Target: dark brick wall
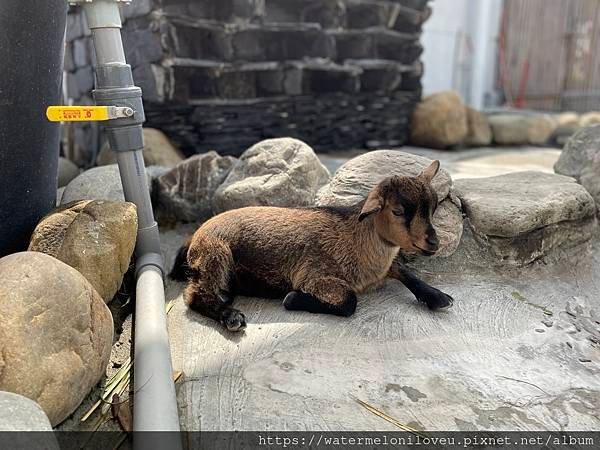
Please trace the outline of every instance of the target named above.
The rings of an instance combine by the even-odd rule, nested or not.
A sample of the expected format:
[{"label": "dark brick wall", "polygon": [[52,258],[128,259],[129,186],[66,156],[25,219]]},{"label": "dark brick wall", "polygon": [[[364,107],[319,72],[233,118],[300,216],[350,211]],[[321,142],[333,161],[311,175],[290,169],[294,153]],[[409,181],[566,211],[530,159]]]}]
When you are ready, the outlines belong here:
[{"label": "dark brick wall", "polygon": [[[293,135],[321,150],[397,145],[402,145],[406,139],[410,116],[421,91],[420,79],[423,69],[419,59],[423,49],[419,41],[422,25],[431,14],[426,0],[136,0],[123,10],[124,22],[122,33],[128,62],[132,65],[136,82],[143,90],[149,125],[163,128],[188,154],[214,149],[223,153],[238,154],[257,139],[276,136]],[[72,8],[69,15],[65,64],[68,97],[75,103],[90,103],[93,80],[93,49],[84,18],[78,8]],[[77,125],[76,142],[82,154],[92,157],[98,146],[92,124]]]}]

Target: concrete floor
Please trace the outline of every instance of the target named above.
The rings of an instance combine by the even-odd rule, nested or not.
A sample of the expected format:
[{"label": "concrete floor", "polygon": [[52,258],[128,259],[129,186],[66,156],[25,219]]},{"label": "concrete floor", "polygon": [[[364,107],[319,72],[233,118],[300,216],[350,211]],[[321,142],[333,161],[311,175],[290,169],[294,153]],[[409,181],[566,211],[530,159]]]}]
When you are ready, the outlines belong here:
[{"label": "concrete floor", "polygon": [[[230,334],[216,324],[188,310],[181,299],[182,283],[170,283],[166,296],[177,300],[169,318],[174,368],[186,373],[178,393],[182,427],[186,430],[391,430],[395,427],[359,406],[351,396],[357,397],[418,430],[600,430],[600,298],[600,247],[560,254],[557,259],[516,271],[428,274],[429,282],[454,296],[456,305],[448,311],[433,313],[416,301],[400,283],[391,280],[359,298],[357,313],[349,319],[283,310],[280,301],[238,298],[235,305],[248,315],[249,326],[243,334]],[[167,231],[163,236],[164,248],[170,261],[183,237],[191,228]]]},{"label": "concrete floor", "polygon": [[[245,313],[250,323],[244,334],[232,334],[186,308],[181,298],[182,283],[169,283],[166,297],[177,300],[169,320],[175,370],[186,373],[178,392],[182,427],[186,430],[390,430],[396,429],[355,402],[355,396],[417,430],[600,430],[600,305],[600,244],[564,252],[521,270],[431,273],[424,275],[431,283],[454,296],[456,305],[448,311],[433,313],[416,302],[408,290],[392,279],[359,298],[357,313],[349,319],[283,310],[280,301],[238,298],[235,305]],[[422,149],[403,149],[441,160],[454,176],[486,176],[526,169],[551,171],[559,150],[530,148],[505,151],[485,149],[441,153]],[[183,226],[162,232],[163,246],[169,263],[186,236],[195,228]],[[346,155],[326,155],[322,160],[332,171],[345,161]]]}]

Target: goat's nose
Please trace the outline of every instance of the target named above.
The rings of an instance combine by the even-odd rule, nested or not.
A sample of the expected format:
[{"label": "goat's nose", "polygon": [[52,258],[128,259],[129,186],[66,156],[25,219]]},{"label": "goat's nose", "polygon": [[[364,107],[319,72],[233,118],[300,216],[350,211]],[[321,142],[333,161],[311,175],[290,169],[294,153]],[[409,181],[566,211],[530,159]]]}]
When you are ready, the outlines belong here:
[{"label": "goat's nose", "polygon": [[427,243],[431,246],[437,248],[439,244],[439,239],[438,241],[437,235],[429,235],[426,240]]}]

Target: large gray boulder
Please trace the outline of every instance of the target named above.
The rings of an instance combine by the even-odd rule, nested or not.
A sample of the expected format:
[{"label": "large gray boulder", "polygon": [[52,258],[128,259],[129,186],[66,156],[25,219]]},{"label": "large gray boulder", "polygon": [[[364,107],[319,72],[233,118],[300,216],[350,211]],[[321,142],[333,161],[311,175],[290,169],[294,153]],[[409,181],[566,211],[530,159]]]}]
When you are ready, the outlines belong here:
[{"label": "large gray boulder", "polygon": [[23,252],[0,258],[0,363],[0,390],[17,393],[36,401],[43,409],[53,426],[61,422],[73,412],[103,376],[110,356],[113,333],[113,322],[110,312],[101,297],[86,279],[76,270],[51,256],[35,252]]},{"label": "large gray boulder", "polygon": [[[402,176],[416,176],[433,161],[428,158],[394,150],[378,150],[363,154],[351,159],[338,168],[330,182],[317,192],[316,201],[318,205],[353,205],[364,199],[370,190],[382,180],[395,175]],[[450,175],[445,169],[441,168],[431,184],[436,191],[440,202],[448,196],[452,185],[452,179]]]},{"label": "large gray boulder", "polygon": [[556,173],[568,176],[573,177],[591,194],[595,201],[596,205],[600,205],[600,124],[596,124],[579,130],[567,143],[554,167]]},{"label": "large gray boulder", "polygon": [[215,212],[220,212],[241,207],[262,205],[269,206],[285,206],[289,207],[313,205],[316,192],[329,181],[330,176],[329,172],[322,164],[310,146],[301,141],[291,138],[279,138],[261,141],[244,152],[223,183],[214,194]]},{"label": "large gray boulder", "polygon": [[137,216],[136,207],[132,203],[82,200],[73,202],[57,209],[42,219],[33,232],[28,250],[45,253],[58,259],[76,269],[88,280],[106,302],[111,302],[121,284],[125,273],[128,269],[135,246],[137,231]]},{"label": "large gray boulder", "polygon": [[[351,206],[365,199],[368,194],[379,182],[388,177],[396,175],[401,176],[416,176],[433,161],[422,156],[391,150],[380,150],[363,154],[350,160],[340,167],[335,173],[329,184],[325,185],[316,195],[316,206]],[[432,182],[433,187],[438,195],[439,205],[433,218],[433,224],[439,234],[440,246],[437,256],[450,256],[458,246],[462,232],[462,214],[450,195],[452,180],[447,170],[441,169]]]},{"label": "large gray boulder", "polygon": [[207,153],[194,156],[183,161],[175,167],[157,178],[154,193],[161,216],[172,218],[186,222],[194,222],[207,219],[214,215],[214,208],[213,199],[215,192],[229,174],[237,159],[230,156],[221,156],[212,151]]},{"label": "large gray boulder", "polygon": [[571,246],[582,243],[590,239],[597,226],[594,203],[590,194],[571,178],[547,173],[527,171],[486,178],[456,180],[454,187],[457,195],[460,199],[469,224],[480,246],[489,253],[497,263],[523,265],[531,262],[543,256],[553,249]]},{"label": "large gray boulder", "polygon": [[[102,200],[125,201],[118,165],[114,164],[90,169],[82,173],[69,183],[64,190],[61,202],[62,205],[78,200]],[[147,173],[149,190],[151,190],[151,177]]]},{"label": "large gray boulder", "polygon": [[458,93],[453,91],[445,91],[425,97],[416,107],[412,117],[411,132],[411,142],[415,145],[441,149],[463,143],[468,133],[467,111]]}]

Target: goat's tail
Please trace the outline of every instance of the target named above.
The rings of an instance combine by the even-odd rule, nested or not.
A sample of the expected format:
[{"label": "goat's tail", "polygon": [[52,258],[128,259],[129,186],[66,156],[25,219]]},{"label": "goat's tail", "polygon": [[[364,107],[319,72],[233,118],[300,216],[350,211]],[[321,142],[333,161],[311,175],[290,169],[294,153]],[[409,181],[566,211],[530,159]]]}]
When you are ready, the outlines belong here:
[{"label": "goat's tail", "polygon": [[190,245],[189,241],[179,249],[175,259],[173,267],[169,275],[170,278],[177,281],[187,281],[190,276],[190,269],[187,258],[188,252]]}]

